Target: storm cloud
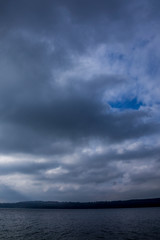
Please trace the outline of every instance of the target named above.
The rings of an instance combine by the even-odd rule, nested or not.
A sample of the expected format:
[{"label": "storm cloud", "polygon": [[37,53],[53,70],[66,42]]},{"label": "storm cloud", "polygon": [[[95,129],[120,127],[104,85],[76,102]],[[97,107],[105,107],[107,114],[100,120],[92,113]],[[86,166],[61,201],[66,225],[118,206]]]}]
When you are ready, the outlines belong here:
[{"label": "storm cloud", "polygon": [[160,177],[160,137],[160,114],[159,110],[160,96],[159,78],[160,74],[159,66],[160,56],[159,44],[160,38],[159,26],[160,22],[159,14],[160,4],[158,0],[137,0],[133,1],[123,0],[102,1],[80,0],[36,0],[32,1],[20,0],[11,1],[7,0],[0,0],[0,162],[0,201],[42,200],[83,201],[111,200],[150,197],[160,197],[159,181]]}]

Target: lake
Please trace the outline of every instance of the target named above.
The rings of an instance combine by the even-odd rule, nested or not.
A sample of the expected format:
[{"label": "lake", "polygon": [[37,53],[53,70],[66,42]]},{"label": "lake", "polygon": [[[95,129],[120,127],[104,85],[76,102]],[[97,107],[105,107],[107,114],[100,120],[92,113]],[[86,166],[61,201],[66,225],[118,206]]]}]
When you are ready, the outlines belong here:
[{"label": "lake", "polygon": [[133,209],[99,209],[77,210],[61,210],[55,209],[50,210],[44,209],[0,209],[0,239],[3,240],[13,239],[20,240],[58,240],[68,240],[72,239],[77,240],[92,240],[97,239],[120,240],[160,240],[160,208],[135,208]]}]

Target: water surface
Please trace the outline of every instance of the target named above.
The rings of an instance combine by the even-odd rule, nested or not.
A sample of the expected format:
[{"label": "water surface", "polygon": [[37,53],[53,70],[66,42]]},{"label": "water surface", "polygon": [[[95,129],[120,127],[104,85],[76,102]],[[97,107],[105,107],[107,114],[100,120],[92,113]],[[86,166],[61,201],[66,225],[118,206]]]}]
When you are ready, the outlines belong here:
[{"label": "water surface", "polygon": [[160,208],[137,208],[133,209],[100,209],[78,210],[57,210],[23,209],[0,209],[0,239],[9,240],[7,239],[18,240],[31,240],[35,239],[40,240],[71,240],[69,239],[82,240],[106,239],[111,240],[160,240]]}]

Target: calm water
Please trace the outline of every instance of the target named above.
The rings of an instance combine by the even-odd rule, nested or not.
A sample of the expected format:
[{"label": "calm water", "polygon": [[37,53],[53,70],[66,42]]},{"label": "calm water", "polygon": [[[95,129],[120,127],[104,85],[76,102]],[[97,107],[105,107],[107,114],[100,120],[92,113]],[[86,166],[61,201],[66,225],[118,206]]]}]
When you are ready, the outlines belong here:
[{"label": "calm water", "polygon": [[0,209],[0,239],[3,240],[13,239],[20,240],[51,240],[71,240],[69,239],[82,240],[106,239],[111,240],[148,240],[160,240],[160,208],[143,208],[141,209],[117,209],[83,210],[48,210],[14,209]]}]

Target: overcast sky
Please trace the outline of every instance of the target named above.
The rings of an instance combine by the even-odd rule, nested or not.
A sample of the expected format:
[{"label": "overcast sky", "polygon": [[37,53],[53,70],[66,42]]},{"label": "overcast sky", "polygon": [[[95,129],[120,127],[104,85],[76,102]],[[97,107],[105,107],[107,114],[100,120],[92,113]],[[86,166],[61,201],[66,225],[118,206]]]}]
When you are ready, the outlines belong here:
[{"label": "overcast sky", "polygon": [[160,197],[160,65],[160,29],[160,0],[29,0],[0,0],[0,202],[11,202],[27,200],[89,201]]}]

